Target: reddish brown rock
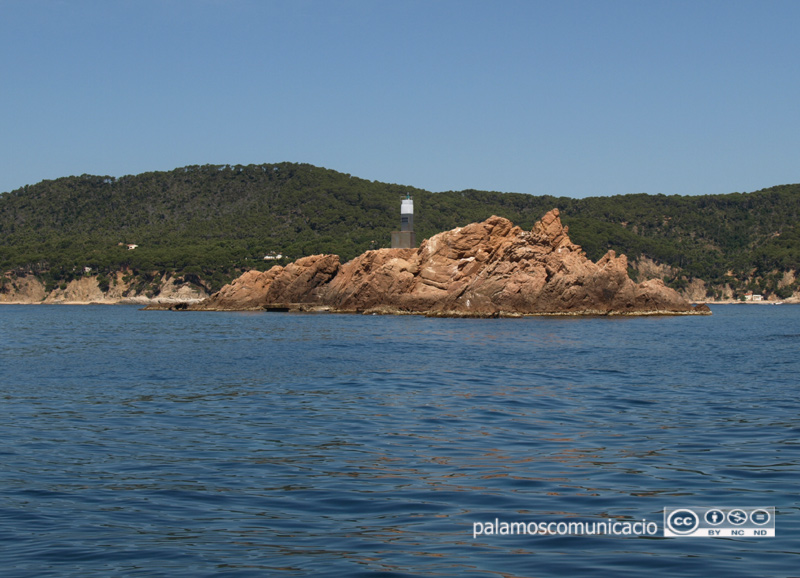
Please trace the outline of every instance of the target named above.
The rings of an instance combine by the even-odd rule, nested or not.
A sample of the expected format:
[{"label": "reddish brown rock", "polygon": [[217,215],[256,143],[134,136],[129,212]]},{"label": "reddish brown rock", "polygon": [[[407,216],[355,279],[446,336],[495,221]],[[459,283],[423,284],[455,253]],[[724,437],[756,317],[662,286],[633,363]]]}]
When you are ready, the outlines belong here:
[{"label": "reddish brown rock", "polygon": [[283,271],[283,267],[277,266],[265,272],[253,270],[245,273],[200,303],[190,306],[191,309],[202,310],[262,310],[266,304],[265,297],[268,289],[276,275]]},{"label": "reddish brown rock", "polygon": [[335,255],[314,255],[297,260],[284,267],[276,266],[265,272],[249,271],[238,278],[204,301],[187,308],[193,310],[259,310],[267,308],[287,308],[294,304],[320,305],[319,293],[339,270],[339,257]]},{"label": "reddish brown rock", "polygon": [[323,306],[338,311],[366,311],[422,313],[437,315],[604,314],[694,313],[692,306],[676,292],[657,280],[636,284],[627,275],[627,258],[610,251],[596,263],[587,258],[580,247],[570,241],[567,228],[561,225],[558,209],[549,212],[527,233],[506,219],[494,216],[485,221],[438,234],[424,241],[418,249],[384,249],[369,251],[341,266],[334,255],[307,257],[285,267],[276,267],[264,273],[247,273],[194,309],[240,309]]}]

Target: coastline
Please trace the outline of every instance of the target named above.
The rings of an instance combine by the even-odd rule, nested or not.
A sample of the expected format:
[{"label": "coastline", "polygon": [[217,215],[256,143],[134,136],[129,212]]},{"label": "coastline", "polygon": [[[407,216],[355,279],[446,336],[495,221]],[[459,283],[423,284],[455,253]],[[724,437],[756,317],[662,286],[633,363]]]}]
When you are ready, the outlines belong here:
[{"label": "coastline", "polygon": [[5,305],[28,305],[32,306],[41,305],[63,305],[67,306],[84,305],[140,305],[144,306],[157,305],[175,305],[183,303],[190,304],[202,302],[203,298],[188,299],[153,298],[140,297],[129,297],[131,298],[115,299],[87,300],[41,300],[37,301],[29,300],[12,300],[6,301],[0,300],[0,306]]},{"label": "coastline", "polygon": [[454,310],[422,310],[414,311],[388,306],[381,306],[364,309],[343,309],[322,305],[312,305],[300,303],[287,303],[277,307],[264,307],[241,309],[217,308],[191,309],[188,303],[155,303],[147,306],[142,310],[151,311],[186,311],[237,312],[246,311],[250,312],[315,313],[323,313],[343,315],[415,315],[433,318],[472,318],[477,319],[539,317],[628,317],[651,316],[679,316],[712,315],[711,310],[704,304],[695,304],[691,310],[678,311],[674,310],[632,310],[634,311],[589,309],[583,310],[561,311],[520,312],[499,310],[491,312],[474,312]]},{"label": "coastline", "polygon": [[32,304],[97,305],[104,304],[137,304],[146,306],[155,303],[199,302],[208,297],[209,293],[203,288],[166,274],[156,278],[146,289],[147,293],[140,287],[135,287],[124,271],[120,271],[111,276],[108,288],[102,289],[97,275],[81,277],[59,287],[48,290],[41,280],[32,276],[24,276],[12,278],[7,277],[0,293],[0,305],[5,304],[27,305]]},{"label": "coastline", "polygon": [[[0,305],[140,305],[150,310],[183,310],[188,306],[202,302],[205,298],[189,298],[132,296],[134,297],[93,299],[79,299],[5,300],[0,299]],[[389,310],[385,308],[376,308],[365,310],[341,310],[328,307],[314,307],[298,304],[290,304],[280,310],[300,312],[322,312],[360,314],[389,314],[393,315],[418,314],[431,316],[468,317],[468,314],[458,315],[442,315],[438,312],[411,312],[400,310]],[[542,316],[636,316],[656,315],[699,314],[692,312],[666,312],[662,311],[646,312],[631,312],[619,311],[603,312],[599,311],[526,313],[504,312],[500,311],[494,316],[507,317]],[[782,301],[768,300],[762,301],[719,300],[715,301],[690,301],[693,306],[704,304],[708,306],[727,305],[751,305],[755,306],[778,305],[800,305],[800,299],[790,298]],[[255,308],[251,311],[269,311],[274,308]],[[207,309],[211,311],[232,311],[229,309]]]},{"label": "coastline", "polygon": [[783,300],[746,301],[736,300],[731,300],[703,301],[708,305],[753,305],[757,306],[762,305],[796,305],[800,304],[800,299],[790,298],[789,299]]}]

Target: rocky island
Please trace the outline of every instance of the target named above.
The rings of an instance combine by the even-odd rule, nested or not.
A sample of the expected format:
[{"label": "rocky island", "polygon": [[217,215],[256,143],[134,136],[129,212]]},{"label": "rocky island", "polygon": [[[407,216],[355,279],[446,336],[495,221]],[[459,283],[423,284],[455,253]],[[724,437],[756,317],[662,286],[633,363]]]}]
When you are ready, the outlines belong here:
[{"label": "rocky island", "polygon": [[557,209],[552,209],[529,232],[515,226],[505,218],[493,216],[484,221],[440,233],[422,242],[420,248],[371,250],[342,265],[337,255],[315,255],[302,258],[284,267],[276,266],[265,272],[249,271],[202,302],[151,306],[147,309],[203,310],[234,311],[238,310],[317,311],[487,317],[530,315],[587,315],[710,314],[707,305],[694,306],[660,280],[651,280],[636,284],[628,275],[626,257],[610,251],[596,263],[588,259],[580,247],[570,241],[567,227],[563,226]]}]

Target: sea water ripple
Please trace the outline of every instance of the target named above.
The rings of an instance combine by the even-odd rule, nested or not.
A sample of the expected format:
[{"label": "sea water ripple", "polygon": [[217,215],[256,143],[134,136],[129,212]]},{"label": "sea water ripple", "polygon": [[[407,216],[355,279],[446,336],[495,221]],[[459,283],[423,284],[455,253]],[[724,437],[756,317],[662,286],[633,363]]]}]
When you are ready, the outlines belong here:
[{"label": "sea water ripple", "polygon": [[[0,342],[0,440],[0,568],[3,576],[368,576],[630,576],[651,572],[689,576],[793,576],[800,565],[797,481],[800,470],[800,402],[797,394],[800,363],[800,306],[716,306],[712,317],[461,319],[335,315],[143,312],[128,306],[3,306]],[[778,510],[775,539],[707,539],[605,536],[473,536],[473,524],[489,520],[653,520],[661,527],[664,506],[773,506]]]}]

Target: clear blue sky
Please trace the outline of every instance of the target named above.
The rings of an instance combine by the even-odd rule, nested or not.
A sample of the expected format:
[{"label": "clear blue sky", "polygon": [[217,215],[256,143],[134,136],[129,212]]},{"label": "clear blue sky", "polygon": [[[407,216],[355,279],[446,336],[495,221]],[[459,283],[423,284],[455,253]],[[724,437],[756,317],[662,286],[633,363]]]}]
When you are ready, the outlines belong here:
[{"label": "clear blue sky", "polygon": [[85,173],[118,176],[195,164],[243,164],[286,161],[310,163],[369,179],[415,186],[432,191],[478,189],[578,197],[629,193],[718,194],[800,182],[800,1],[626,0],[557,1],[469,0],[0,0],[0,192],[48,179]]}]

